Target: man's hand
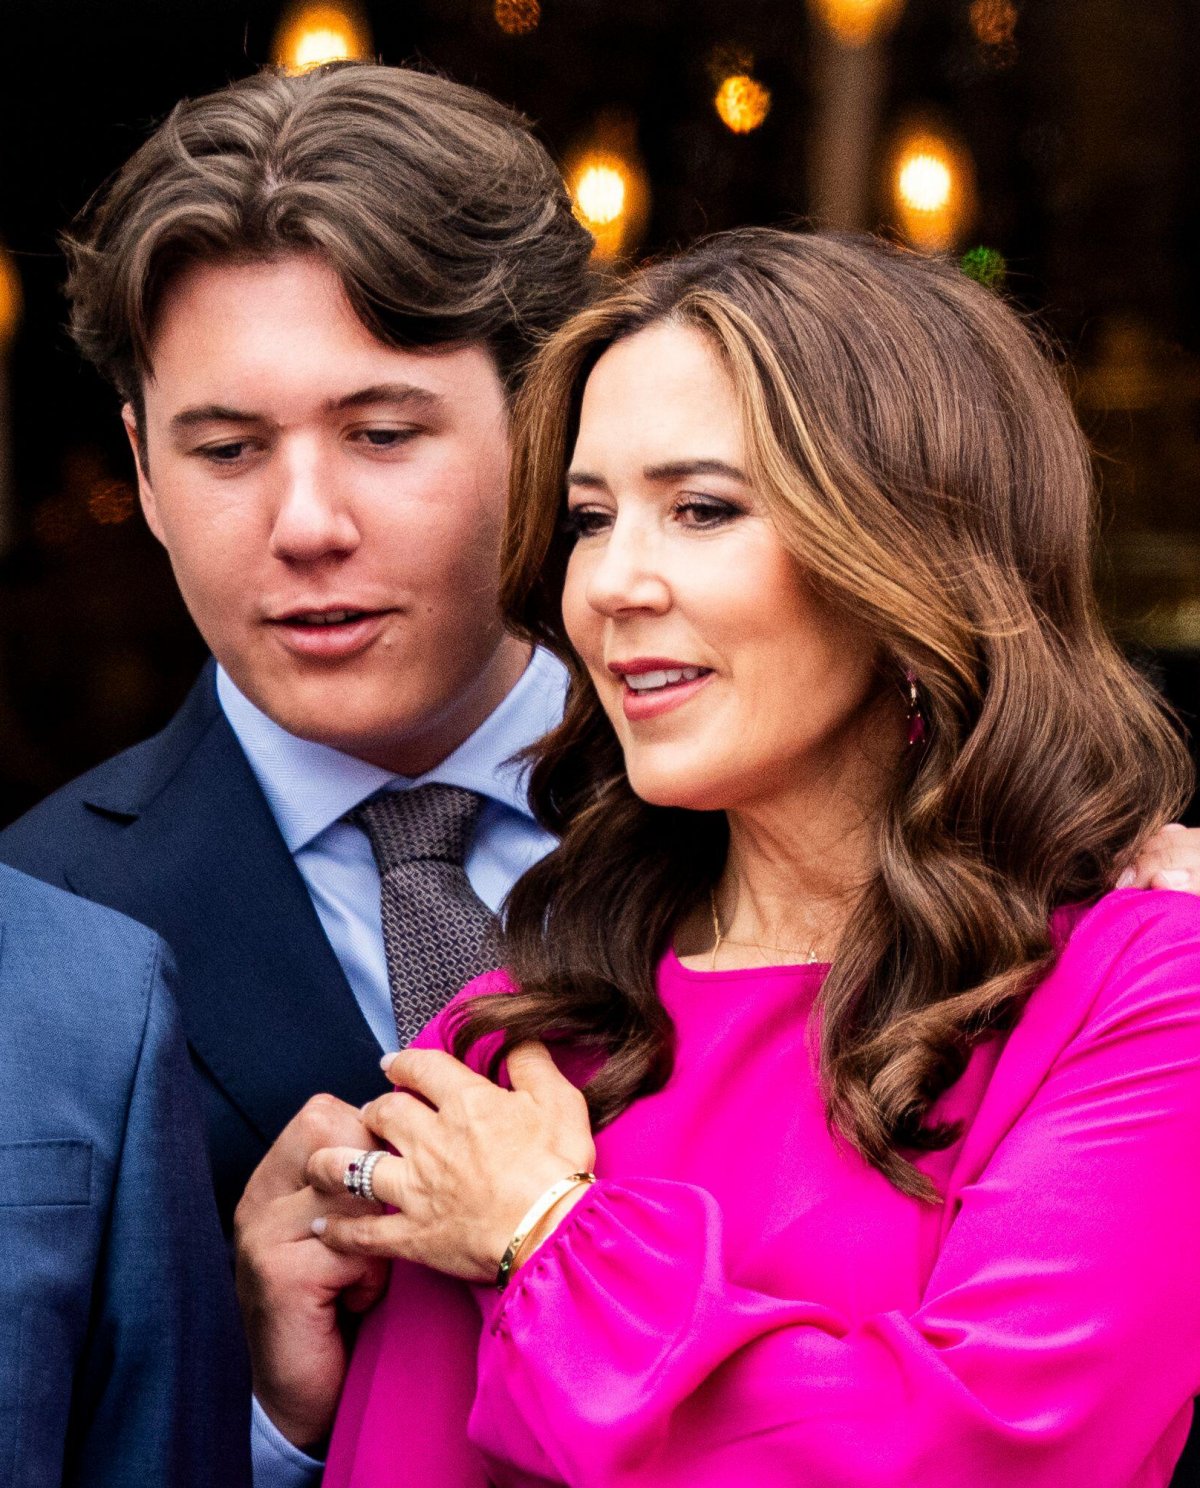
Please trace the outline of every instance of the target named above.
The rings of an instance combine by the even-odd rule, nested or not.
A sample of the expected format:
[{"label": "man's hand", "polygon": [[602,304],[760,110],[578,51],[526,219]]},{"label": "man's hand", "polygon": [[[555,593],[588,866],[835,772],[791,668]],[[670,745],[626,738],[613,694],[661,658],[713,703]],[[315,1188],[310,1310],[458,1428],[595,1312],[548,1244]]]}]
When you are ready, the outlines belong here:
[{"label": "man's hand", "polygon": [[1200,829],[1188,829],[1179,824],[1171,824],[1160,831],[1145,845],[1134,862],[1120,877],[1116,886],[1175,890],[1200,895]]},{"label": "man's hand", "polygon": [[356,1109],[329,1095],[317,1095],[289,1123],[252,1176],[235,1215],[238,1293],[250,1346],[255,1396],[274,1424],[295,1445],[303,1449],[321,1443],[330,1431],[347,1365],[347,1350],[338,1309],[360,1313],[373,1305],[384,1289],[388,1269],[382,1260],[334,1253],[312,1234],[312,1221],[319,1215],[378,1215],[380,1207],[347,1193],[319,1197],[307,1183],[305,1171],[313,1152],[334,1145],[365,1149],[378,1145]]}]

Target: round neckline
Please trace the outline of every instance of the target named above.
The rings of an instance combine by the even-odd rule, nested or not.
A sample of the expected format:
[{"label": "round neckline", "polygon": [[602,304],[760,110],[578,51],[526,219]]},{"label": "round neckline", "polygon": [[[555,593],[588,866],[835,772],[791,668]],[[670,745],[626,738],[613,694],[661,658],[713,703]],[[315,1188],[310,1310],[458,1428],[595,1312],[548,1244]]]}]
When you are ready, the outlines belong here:
[{"label": "round neckline", "polygon": [[663,959],[671,973],[684,978],[707,981],[715,981],[723,979],[770,977],[823,977],[830,969],[830,962],[799,963],[760,967],[726,968],[710,970],[685,966],[680,959],[673,943],[669,943]]}]

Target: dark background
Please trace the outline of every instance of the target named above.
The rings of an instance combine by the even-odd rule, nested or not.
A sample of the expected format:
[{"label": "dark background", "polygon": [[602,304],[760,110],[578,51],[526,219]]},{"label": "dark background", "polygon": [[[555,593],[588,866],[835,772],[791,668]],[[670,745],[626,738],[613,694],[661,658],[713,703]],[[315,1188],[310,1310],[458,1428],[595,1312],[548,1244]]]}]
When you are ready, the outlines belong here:
[{"label": "dark background", "polygon": [[[560,160],[601,136],[640,156],[650,194],[634,257],[737,222],[782,222],[822,213],[829,184],[813,161],[843,161],[858,226],[891,228],[897,220],[885,167],[898,131],[917,114],[953,129],[974,164],[976,209],[956,248],[982,244],[1004,254],[1007,293],[1038,318],[1060,344],[1082,419],[1096,444],[1106,518],[1101,590],[1124,639],[1158,674],[1189,722],[1200,700],[1200,440],[1200,264],[1197,256],[1200,6],[1190,0],[1015,0],[999,40],[981,41],[969,0],[907,0],[889,37],[852,56],[795,0],[542,0],[539,24],[525,36],[504,34],[490,0],[376,0],[365,7],[374,51],[383,61],[430,66],[499,95],[531,116]],[[208,91],[269,61],[282,6],[257,0],[0,0],[0,235],[20,278],[24,309],[7,356],[10,459],[8,537],[0,564],[0,823],[78,771],[161,726],[184,693],[204,653],[175,593],[168,565],[135,510],[130,464],[112,393],[77,358],[64,333],[57,231],[180,96]],[[717,83],[736,58],[772,91],[772,108],[761,128],[738,136],[723,125],[712,105]]]}]

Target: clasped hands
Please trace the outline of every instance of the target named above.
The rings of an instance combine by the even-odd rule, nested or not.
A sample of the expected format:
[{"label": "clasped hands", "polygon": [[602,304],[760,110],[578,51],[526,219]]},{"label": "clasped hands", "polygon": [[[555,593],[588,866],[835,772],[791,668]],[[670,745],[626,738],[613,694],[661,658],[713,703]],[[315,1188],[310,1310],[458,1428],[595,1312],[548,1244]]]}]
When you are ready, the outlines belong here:
[{"label": "clasped hands", "polygon": [[[386,1075],[398,1088],[357,1110],[330,1096],[316,1096],[287,1127],[253,1176],[235,1217],[239,1293],[251,1348],[256,1398],[278,1428],[298,1447],[320,1443],[331,1427],[347,1362],[346,1315],[367,1310],[383,1292],[390,1260],[411,1260],[472,1282],[491,1282],[514,1231],[533,1202],[565,1175],[591,1169],[596,1155],[583,1095],[560,1074],[543,1044],[531,1043],[514,1050],[506,1060],[512,1090],[501,1089],[443,1051],[410,1049],[383,1060]],[[347,1166],[363,1149],[392,1148],[375,1166],[371,1182],[379,1204],[354,1197],[343,1185]],[[521,1250],[522,1264],[584,1193],[567,1194]]]}]

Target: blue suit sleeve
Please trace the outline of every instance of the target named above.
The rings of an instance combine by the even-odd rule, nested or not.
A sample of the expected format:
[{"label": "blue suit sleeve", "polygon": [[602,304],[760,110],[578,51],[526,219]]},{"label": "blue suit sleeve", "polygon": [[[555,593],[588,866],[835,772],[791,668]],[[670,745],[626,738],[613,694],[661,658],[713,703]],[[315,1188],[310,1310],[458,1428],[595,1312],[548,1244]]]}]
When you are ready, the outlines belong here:
[{"label": "blue suit sleeve", "polygon": [[170,1484],[172,1488],[249,1488],[250,1392],[248,1359],[238,1316],[229,1256],[221,1236],[190,1068],[167,978],[164,947],[155,941],[147,971],[150,983],[145,1026],[130,1098],[94,1301],[94,1325],[78,1377],[67,1481],[89,1488],[127,1488],[131,1483]]}]

